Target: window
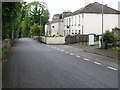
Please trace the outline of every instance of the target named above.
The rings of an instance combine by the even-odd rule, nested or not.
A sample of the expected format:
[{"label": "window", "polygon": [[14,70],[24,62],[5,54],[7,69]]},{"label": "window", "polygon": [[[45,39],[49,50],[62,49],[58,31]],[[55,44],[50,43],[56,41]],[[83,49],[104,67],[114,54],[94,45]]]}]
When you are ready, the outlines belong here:
[{"label": "window", "polygon": [[55,28],[53,25],[52,28]]},{"label": "window", "polygon": [[79,32],[78,34],[80,34],[80,29]]},{"label": "window", "polygon": [[76,20],[75,25],[77,25],[77,17],[76,15],[76,19],[75,22]]},{"label": "window", "polygon": [[75,30],[75,34],[77,34],[77,30]]},{"label": "window", "polygon": [[74,34],[74,30],[72,30],[72,36]]},{"label": "window", "polygon": [[73,25],[73,15],[72,17],[72,27]]},{"label": "window", "polygon": [[78,26],[80,26],[80,14],[79,17],[79,22]]},{"label": "window", "polygon": [[71,18],[69,18],[69,27],[71,24]]},{"label": "window", "polygon": [[69,29],[69,33],[70,35],[70,31]]}]

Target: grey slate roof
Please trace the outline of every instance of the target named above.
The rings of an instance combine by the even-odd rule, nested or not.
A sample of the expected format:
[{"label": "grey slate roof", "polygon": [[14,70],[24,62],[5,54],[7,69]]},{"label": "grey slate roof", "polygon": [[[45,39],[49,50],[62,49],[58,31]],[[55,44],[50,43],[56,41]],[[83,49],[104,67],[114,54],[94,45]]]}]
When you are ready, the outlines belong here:
[{"label": "grey slate roof", "polygon": [[[74,12],[70,15],[66,16],[68,17],[69,16],[76,15],[82,13],[102,13],[102,4],[101,4],[97,2],[93,3],[92,3],[86,6],[85,7],[78,10]],[[103,5],[103,8],[104,14],[120,14],[120,11],[113,9],[107,6],[108,5]]]},{"label": "grey slate roof", "polygon": [[47,25],[50,24],[59,22],[63,22],[63,19],[57,19],[53,21],[47,23]]}]

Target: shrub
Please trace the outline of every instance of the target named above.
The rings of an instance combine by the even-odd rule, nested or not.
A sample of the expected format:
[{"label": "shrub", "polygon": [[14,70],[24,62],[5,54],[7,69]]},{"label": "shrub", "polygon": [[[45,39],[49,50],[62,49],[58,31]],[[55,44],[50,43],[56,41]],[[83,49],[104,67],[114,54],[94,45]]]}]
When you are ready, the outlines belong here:
[{"label": "shrub", "polygon": [[56,34],[54,35],[52,36],[54,37],[64,37],[62,35]]},{"label": "shrub", "polygon": [[117,42],[118,38],[113,32],[107,31],[106,32],[103,37],[103,40],[107,43],[112,43],[113,44]]}]

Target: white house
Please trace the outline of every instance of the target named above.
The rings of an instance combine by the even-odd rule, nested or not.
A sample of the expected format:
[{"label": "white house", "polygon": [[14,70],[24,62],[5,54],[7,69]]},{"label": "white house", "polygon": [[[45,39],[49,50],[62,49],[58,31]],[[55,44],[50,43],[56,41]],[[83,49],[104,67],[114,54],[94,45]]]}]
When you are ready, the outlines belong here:
[{"label": "white house", "polygon": [[[58,34],[64,36],[64,19],[62,19],[66,16],[71,14],[73,12],[67,11],[63,12],[61,15],[63,16],[60,16],[60,14],[55,14],[53,17],[52,21],[46,24],[45,27],[45,35],[52,36],[55,34]],[[61,18],[61,19],[60,20],[60,18]]]},{"label": "white house", "polygon": [[[80,9],[74,12],[63,12],[62,19],[59,19],[59,14],[54,15],[53,19],[54,20],[50,22],[45,25],[45,34],[49,36],[51,36],[55,34],[59,34],[63,36],[79,34],[89,34],[93,33],[94,34],[101,35],[102,33],[102,4],[101,4],[97,2],[89,4],[83,8]],[[118,11],[107,6],[108,5],[103,5],[103,14],[104,12],[103,19],[103,26],[104,24],[103,28],[104,32],[107,30],[113,31],[112,30],[112,28],[118,27],[119,29],[118,24],[118,16],[120,15],[120,11]]]},{"label": "white house", "polygon": [[[95,2],[96,3],[92,3],[86,6],[85,7],[78,10],[72,13],[64,18],[64,36],[68,35],[71,34],[69,35],[78,34],[89,34],[91,33],[100,35],[98,34],[102,34],[102,4]],[[118,27],[118,15],[120,15],[120,12],[107,6],[108,5],[103,5],[104,14],[103,17],[103,22],[104,28],[103,26],[104,32],[107,30],[113,31],[112,30],[112,28]]]},{"label": "white house", "polygon": [[57,14],[53,16],[53,20],[45,25],[45,34],[49,36],[52,36],[56,34],[59,34],[63,36],[64,32],[63,34],[64,30],[63,32],[64,28],[63,30],[63,19],[60,19],[60,14]]},{"label": "white house", "polygon": [[46,24],[45,27],[45,34],[49,36],[52,36],[56,34],[59,34],[63,36],[64,32],[63,34],[63,19],[58,19],[53,21],[52,21]]}]

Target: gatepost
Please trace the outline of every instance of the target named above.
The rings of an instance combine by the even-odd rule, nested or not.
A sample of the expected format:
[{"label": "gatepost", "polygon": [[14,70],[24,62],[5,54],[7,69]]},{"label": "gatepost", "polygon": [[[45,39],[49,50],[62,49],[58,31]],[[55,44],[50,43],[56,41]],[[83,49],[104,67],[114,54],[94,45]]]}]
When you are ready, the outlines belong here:
[{"label": "gatepost", "polygon": [[94,34],[89,34],[89,45],[94,45]]},{"label": "gatepost", "polygon": [[102,48],[102,36],[99,36],[99,48]]}]

